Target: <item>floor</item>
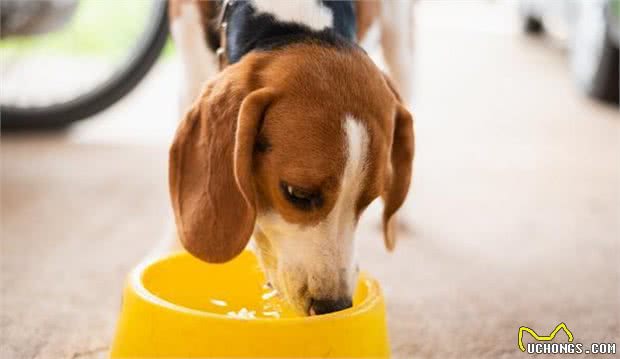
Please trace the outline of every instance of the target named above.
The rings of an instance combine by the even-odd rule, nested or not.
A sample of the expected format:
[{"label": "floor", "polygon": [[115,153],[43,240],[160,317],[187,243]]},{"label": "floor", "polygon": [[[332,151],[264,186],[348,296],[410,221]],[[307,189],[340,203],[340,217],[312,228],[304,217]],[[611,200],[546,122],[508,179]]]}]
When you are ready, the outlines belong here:
[{"label": "floor", "polygon": [[[524,324],[544,335],[564,321],[580,343],[620,341],[620,116],[617,109],[586,98],[572,85],[565,51],[554,38],[534,39],[522,35],[511,3],[483,2],[421,2],[416,8],[416,40],[413,112],[416,118],[417,147],[413,191],[401,215],[404,225],[396,251],[390,255],[383,250],[379,227],[380,204],[372,205],[360,224],[357,240],[362,267],[380,280],[387,298],[389,332],[394,358],[523,358],[517,346],[517,329]],[[141,88],[115,108],[64,133],[44,136],[2,134],[2,188],[0,353],[1,358],[105,358],[118,311],[124,274],[168,232],[169,212],[166,185],[166,146],[174,129],[174,67],[163,63]]]}]

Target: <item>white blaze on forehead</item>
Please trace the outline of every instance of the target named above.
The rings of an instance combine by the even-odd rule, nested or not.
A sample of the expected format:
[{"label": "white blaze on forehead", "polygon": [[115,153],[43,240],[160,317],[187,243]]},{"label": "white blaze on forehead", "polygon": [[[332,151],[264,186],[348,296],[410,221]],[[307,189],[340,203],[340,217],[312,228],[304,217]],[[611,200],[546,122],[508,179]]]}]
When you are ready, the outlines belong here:
[{"label": "white blaze on forehead", "polygon": [[347,138],[347,161],[343,178],[343,189],[346,193],[345,181],[353,181],[357,186],[351,189],[357,191],[352,195],[357,195],[359,191],[359,181],[363,180],[362,175],[365,169],[367,151],[368,149],[368,134],[363,124],[350,115],[347,115],[344,125],[345,131]]},{"label": "white blaze on forehead", "polygon": [[[330,212],[324,222],[316,226],[323,229],[319,234],[320,238],[315,239],[319,244],[318,252],[323,256],[319,261],[317,271],[325,275],[310,276],[308,286],[311,291],[325,294],[330,290],[334,291],[333,295],[339,297],[343,295],[342,290],[346,289],[350,296],[355,285],[355,262],[354,237],[356,225],[356,204],[365,178],[367,155],[369,142],[367,131],[363,124],[351,115],[347,115],[343,124],[346,143],[346,161],[339,192],[334,208]],[[347,284],[344,288],[337,285]],[[330,280],[340,282],[330,283]],[[317,250],[311,247],[310,251]]]},{"label": "white blaze on forehead", "polygon": [[333,15],[332,11],[317,0],[313,1],[309,0],[300,1],[284,0],[253,0],[253,4],[258,12],[270,14],[274,16],[278,21],[299,23],[307,26],[315,30],[323,30],[324,28],[333,26]]}]

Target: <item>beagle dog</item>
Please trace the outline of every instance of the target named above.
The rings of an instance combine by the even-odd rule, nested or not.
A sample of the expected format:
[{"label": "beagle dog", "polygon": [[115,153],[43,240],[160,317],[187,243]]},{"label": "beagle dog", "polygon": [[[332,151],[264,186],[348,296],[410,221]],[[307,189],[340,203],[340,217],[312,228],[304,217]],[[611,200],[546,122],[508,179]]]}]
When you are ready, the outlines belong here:
[{"label": "beagle dog", "polygon": [[[204,261],[218,263],[229,261],[240,253],[253,237],[258,259],[271,285],[303,315],[316,315],[341,310],[351,306],[358,272],[354,252],[354,233],[360,215],[373,200],[381,196],[384,201],[383,225],[385,246],[390,250],[395,246],[394,215],[405,199],[410,183],[414,150],[413,121],[394,85],[357,44],[376,18],[382,25],[389,10],[397,20],[408,10],[409,2],[393,3],[310,0],[303,1],[277,0],[224,1],[170,0],[170,13],[172,34],[178,49],[183,69],[182,105],[186,111],[176,133],[169,157],[169,184],[178,237],[188,252]],[[389,58],[406,52],[392,48],[397,42],[398,25],[392,22],[381,26],[384,54],[393,74],[405,73],[397,65],[405,60]],[[226,66],[219,72],[216,50],[222,46]]]}]

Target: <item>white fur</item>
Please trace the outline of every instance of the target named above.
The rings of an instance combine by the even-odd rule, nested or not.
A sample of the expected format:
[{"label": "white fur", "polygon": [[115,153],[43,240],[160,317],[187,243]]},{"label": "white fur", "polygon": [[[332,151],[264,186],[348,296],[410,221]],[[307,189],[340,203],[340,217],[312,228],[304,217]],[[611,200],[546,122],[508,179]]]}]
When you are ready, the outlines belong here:
[{"label": "white fur", "polygon": [[172,20],[171,27],[171,33],[174,39],[177,50],[179,54],[181,64],[181,96],[179,106],[180,113],[184,114],[200,93],[206,81],[215,75],[218,70],[217,59],[214,53],[207,48],[205,33],[201,21],[201,16],[196,3],[190,2],[185,2],[180,5],[180,15]]},{"label": "white fur", "polygon": [[271,281],[282,294],[300,310],[306,310],[310,299],[337,299],[352,295],[357,275],[353,241],[356,223],[355,206],[365,173],[369,140],[367,131],[363,124],[351,116],[347,116],[344,122],[344,131],[346,135],[347,151],[346,163],[340,186],[339,196],[332,210],[322,222],[312,227],[305,227],[286,222],[279,214],[272,212],[260,215],[257,221],[258,228],[265,236],[269,242],[269,250],[275,252],[267,255],[274,255],[277,259],[277,272],[267,273]]},{"label": "white fur", "polygon": [[303,24],[315,30],[323,30],[324,28],[333,26],[333,14],[331,10],[323,5],[318,1],[307,0],[303,1],[279,0],[253,0],[253,3],[258,12],[267,13],[273,15],[277,20],[285,22],[294,22]]}]

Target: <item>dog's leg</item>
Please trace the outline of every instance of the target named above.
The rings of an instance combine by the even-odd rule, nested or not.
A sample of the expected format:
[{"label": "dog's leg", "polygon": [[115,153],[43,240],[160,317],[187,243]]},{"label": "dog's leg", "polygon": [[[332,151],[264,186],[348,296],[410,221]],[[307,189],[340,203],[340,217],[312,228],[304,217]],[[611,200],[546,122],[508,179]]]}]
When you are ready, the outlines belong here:
[{"label": "dog's leg", "polygon": [[206,82],[216,74],[218,70],[217,59],[216,54],[207,47],[204,23],[197,1],[181,0],[176,4],[173,16],[171,19],[171,33],[175,43],[179,55],[181,71],[180,101],[179,106],[181,117],[199,95]]},{"label": "dog's leg", "polygon": [[390,0],[382,2],[382,6],[380,20],[381,45],[386,63],[389,68],[390,76],[395,83],[402,97],[407,104],[411,101],[412,76],[413,34],[413,1],[409,0]]}]

